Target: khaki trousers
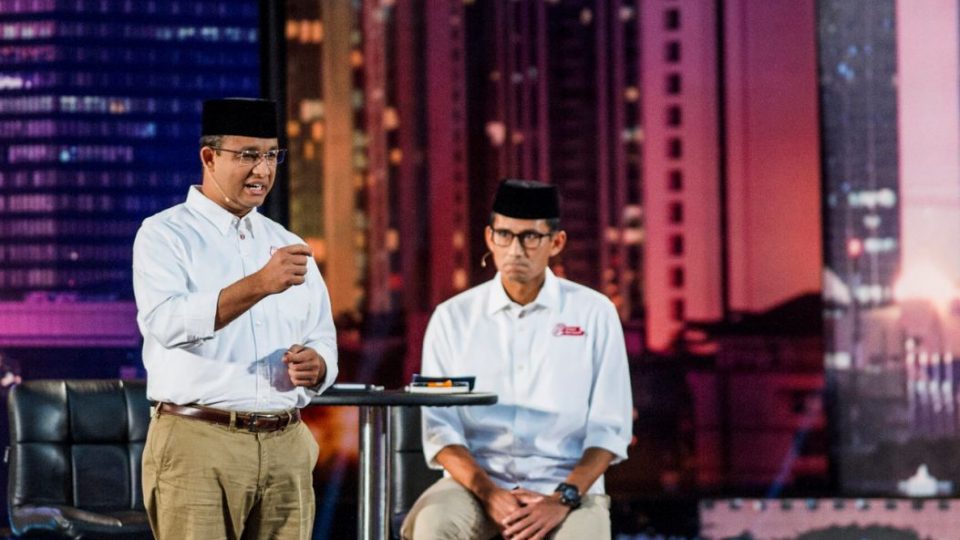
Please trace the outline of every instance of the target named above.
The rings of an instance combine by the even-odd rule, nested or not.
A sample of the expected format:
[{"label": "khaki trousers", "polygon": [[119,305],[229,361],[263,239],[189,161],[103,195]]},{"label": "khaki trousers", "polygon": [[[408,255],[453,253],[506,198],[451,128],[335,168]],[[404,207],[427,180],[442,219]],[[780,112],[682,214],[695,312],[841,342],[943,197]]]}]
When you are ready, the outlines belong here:
[{"label": "khaki trousers", "polygon": [[170,415],[159,415],[152,417],[143,454],[143,483],[144,501],[152,530],[158,540],[239,540],[258,539],[307,540],[311,539],[315,507],[311,475],[320,450],[303,421],[276,432],[252,433],[193,419]]},{"label": "khaki trousers", "polygon": [[[401,528],[401,537],[405,540],[487,540],[497,535],[499,531],[493,521],[488,517],[479,501],[463,486],[451,478],[446,477],[437,481],[420,496],[409,512]],[[550,540],[604,540],[612,538],[609,514],[610,498],[605,495],[585,495],[580,508],[571,512],[560,526],[546,537]]]}]

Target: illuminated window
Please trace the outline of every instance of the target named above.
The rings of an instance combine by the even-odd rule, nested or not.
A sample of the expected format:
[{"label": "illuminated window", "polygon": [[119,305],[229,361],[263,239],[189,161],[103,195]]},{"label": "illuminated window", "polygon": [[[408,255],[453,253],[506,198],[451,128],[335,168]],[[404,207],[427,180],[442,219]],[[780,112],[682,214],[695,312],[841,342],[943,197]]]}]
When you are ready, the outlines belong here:
[{"label": "illuminated window", "polygon": [[[23,14],[0,24],[0,35],[19,41],[0,48],[0,117],[0,153],[4,165],[0,174],[0,258],[24,262],[0,281],[8,299],[45,290],[69,289],[103,299],[131,300],[130,245],[143,218],[182,201],[188,185],[196,181],[197,164],[183,159],[185,148],[194,153],[201,101],[204,97],[259,94],[259,4],[253,0],[119,1],[0,0],[0,14]],[[54,44],[40,43],[40,39],[54,38]]]}]

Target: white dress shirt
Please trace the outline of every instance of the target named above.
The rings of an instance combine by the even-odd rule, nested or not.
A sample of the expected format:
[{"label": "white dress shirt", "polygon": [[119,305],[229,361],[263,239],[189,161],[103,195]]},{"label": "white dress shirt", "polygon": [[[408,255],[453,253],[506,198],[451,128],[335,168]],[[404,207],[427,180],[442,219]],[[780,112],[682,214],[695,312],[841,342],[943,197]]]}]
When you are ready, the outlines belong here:
[{"label": "white dress shirt", "polygon": [[[473,288],[439,305],[431,319],[425,335],[422,374],[430,376],[476,376],[476,391],[495,392],[499,397],[497,405],[442,408],[423,407],[423,442],[425,458],[432,467],[440,468],[434,457],[445,445],[465,445],[479,465],[504,489],[518,486],[542,493],[552,493],[559,482],[563,482],[588,447],[604,448],[616,455],[615,463],[624,459],[632,436],[632,398],[622,325],[610,300],[595,291],[556,276],[547,268],[545,282],[535,301],[523,307],[511,300],[504,291],[499,273],[490,281]],[[602,475],[587,493],[604,494]]]},{"label": "white dress shirt", "polygon": [[[277,248],[304,241],[254,210],[240,219],[203,195],[196,186],[190,188],[186,202],[147,218],[136,235],[133,257],[133,282],[138,311],[137,322],[144,338],[143,357],[148,376],[147,393],[150,400],[186,404],[193,403],[230,410],[265,412],[305,406],[316,392],[331,386],[338,373],[336,338],[328,292],[314,260],[309,259],[305,283],[266,297],[220,330],[213,330],[220,290],[262,268]],[[281,356],[295,343],[315,349],[326,364],[325,380],[316,391],[293,386]]]}]

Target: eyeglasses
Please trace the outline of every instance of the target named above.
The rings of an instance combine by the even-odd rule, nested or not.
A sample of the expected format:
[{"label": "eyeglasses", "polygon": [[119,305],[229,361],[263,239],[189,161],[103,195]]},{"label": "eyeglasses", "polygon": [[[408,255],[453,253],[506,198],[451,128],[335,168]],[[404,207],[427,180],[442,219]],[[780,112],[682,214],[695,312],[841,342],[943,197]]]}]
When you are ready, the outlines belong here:
[{"label": "eyeglasses", "polygon": [[257,165],[261,160],[265,160],[269,166],[274,166],[283,163],[287,149],[275,149],[264,152],[253,150],[233,150],[222,148],[213,148],[217,151],[223,151],[238,155],[240,163],[247,165]]},{"label": "eyeglasses", "polygon": [[515,233],[507,229],[492,229],[492,239],[494,244],[500,247],[508,247],[512,245],[514,238],[518,238],[522,246],[527,249],[535,249],[541,245],[543,238],[552,236],[553,233],[542,233],[530,230]]}]

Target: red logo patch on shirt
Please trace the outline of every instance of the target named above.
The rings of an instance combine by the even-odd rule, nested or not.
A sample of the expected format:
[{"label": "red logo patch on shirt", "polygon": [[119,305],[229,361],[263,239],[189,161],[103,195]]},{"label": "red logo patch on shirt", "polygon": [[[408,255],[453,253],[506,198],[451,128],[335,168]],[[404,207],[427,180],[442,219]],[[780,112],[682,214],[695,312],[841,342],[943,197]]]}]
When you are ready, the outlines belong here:
[{"label": "red logo patch on shirt", "polygon": [[556,325],[553,331],[553,336],[584,336],[585,334],[584,330],[578,326],[568,326],[561,323]]}]

